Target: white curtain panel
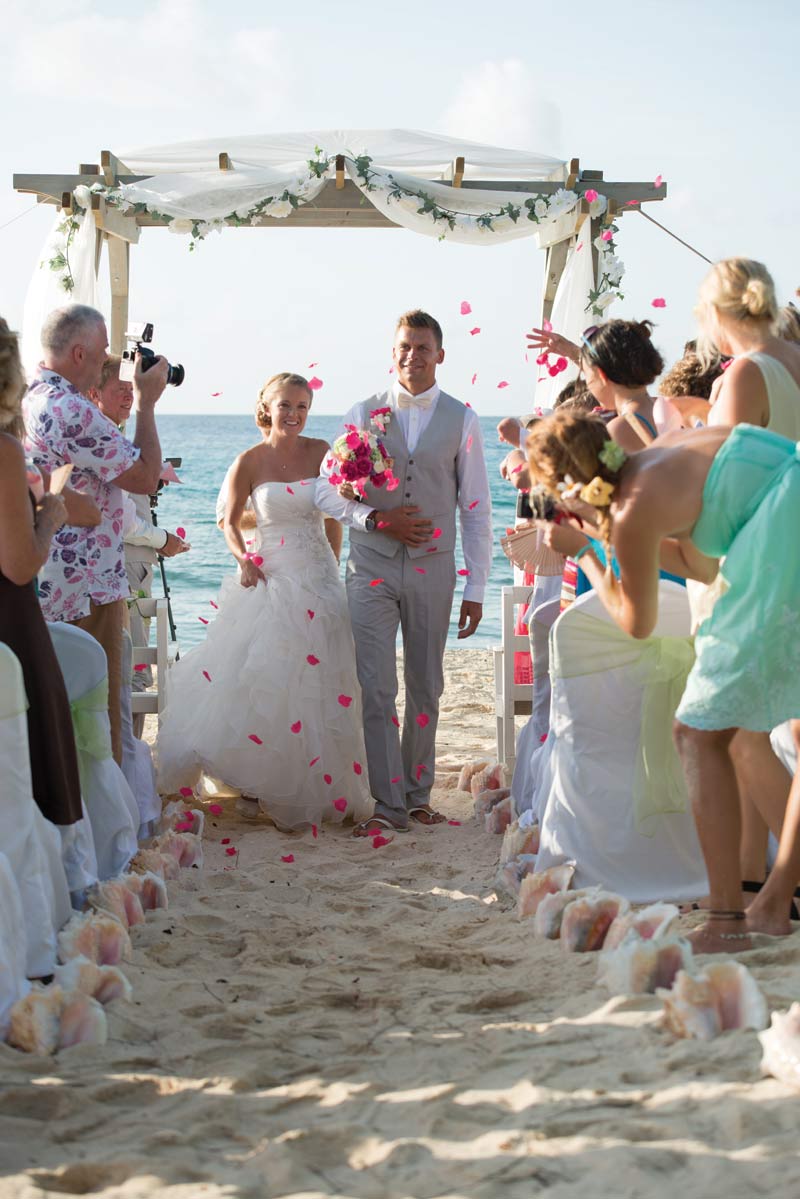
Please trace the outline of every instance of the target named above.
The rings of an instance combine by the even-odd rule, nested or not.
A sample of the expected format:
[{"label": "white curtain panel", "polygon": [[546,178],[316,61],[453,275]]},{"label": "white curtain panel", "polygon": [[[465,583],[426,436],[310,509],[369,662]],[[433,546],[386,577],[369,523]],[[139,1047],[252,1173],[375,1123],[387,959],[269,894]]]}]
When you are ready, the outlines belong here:
[{"label": "white curtain panel", "polygon": [[[557,289],[550,320],[554,330],[580,346],[583,330],[600,320],[587,311],[589,293],[595,286],[591,241],[591,223],[588,216],[571,243],[566,265]],[[535,406],[550,411],[561,389],[578,376],[578,367],[569,360],[567,369],[552,378],[546,366],[536,367]],[[551,355],[550,364],[555,365],[556,357]]]},{"label": "white curtain panel", "polygon": [[8,1030],[10,1012],[14,1004],[28,993],[30,986],[26,979],[26,957],[27,945],[22,901],[15,877],[7,857],[0,852],[0,1040],[4,1039]]}]

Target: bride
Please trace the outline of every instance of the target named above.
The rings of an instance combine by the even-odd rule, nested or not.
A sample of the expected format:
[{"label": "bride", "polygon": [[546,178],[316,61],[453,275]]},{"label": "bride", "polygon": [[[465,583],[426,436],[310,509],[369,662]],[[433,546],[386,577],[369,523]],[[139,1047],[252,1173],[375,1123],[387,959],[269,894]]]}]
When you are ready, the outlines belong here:
[{"label": "bride", "polygon": [[[302,436],[313,396],[306,380],[297,374],[283,373],[272,376],[262,388],[255,415],[263,440],[240,455],[232,467],[224,524],[225,539],[241,570],[223,581],[218,612],[205,641],[179,660],[170,670],[167,703],[158,740],[159,790],[166,794],[197,783],[203,772],[241,791],[236,809],[255,818],[261,809],[282,829],[367,817],[374,807],[368,788],[360,697],[347,604],[334,554],[325,536],[321,507],[340,516],[347,505],[318,471],[329,446],[324,441]],[[256,513],[258,553],[249,553],[239,526],[248,497]]]}]

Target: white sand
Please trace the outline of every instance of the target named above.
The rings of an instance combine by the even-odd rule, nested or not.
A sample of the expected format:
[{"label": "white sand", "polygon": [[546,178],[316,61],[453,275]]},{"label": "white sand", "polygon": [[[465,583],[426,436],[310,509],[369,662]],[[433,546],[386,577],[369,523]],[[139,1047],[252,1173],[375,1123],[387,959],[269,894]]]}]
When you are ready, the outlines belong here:
[{"label": "white sand", "polygon": [[[337,1196],[371,1199],[485,1199],[671,1197],[713,1199],[800,1194],[800,1098],[772,1079],[759,1080],[760,1049],[754,1033],[727,1034],[710,1044],[671,1041],[658,1027],[655,998],[611,999],[595,986],[596,956],[563,954],[557,943],[538,943],[492,887],[500,841],[471,822],[471,800],[454,790],[456,766],[494,748],[490,656],[486,651],[449,652],[436,800],[460,825],[416,830],[380,850],[341,831],[291,837],[237,818],[231,802],[206,824],[206,866],[170,884],[171,906],[134,930],[133,1001],[109,1007],[110,1043],[99,1049],[79,1047],[49,1060],[33,1059],[0,1046],[1,1197],[27,1198],[82,1193],[117,1199],[265,1199]],[[800,939],[796,936],[743,955],[775,1007],[800,997]],[[235,866],[218,842],[225,836],[240,850]]]}]

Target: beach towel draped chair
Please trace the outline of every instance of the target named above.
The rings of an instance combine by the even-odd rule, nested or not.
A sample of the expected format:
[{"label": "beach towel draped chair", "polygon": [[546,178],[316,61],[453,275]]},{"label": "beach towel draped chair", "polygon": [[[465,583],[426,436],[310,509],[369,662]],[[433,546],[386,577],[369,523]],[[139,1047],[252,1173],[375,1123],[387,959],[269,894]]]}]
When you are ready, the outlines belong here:
[{"label": "beach towel draped chair", "polygon": [[642,904],[661,899],[688,899],[706,893],[708,884],[680,764],[672,739],[672,720],[693,661],[689,608],[685,588],[664,580],[659,585],[659,617],[653,636],[640,641],[620,631],[593,591],[581,597],[557,619],[551,632],[550,661],[552,691],[549,790],[541,809],[542,828],[538,869],[566,860],[576,861],[575,887],[599,884]]},{"label": "beach towel draped chair", "polygon": [[4,784],[0,810],[0,846],[16,882],[21,900],[25,947],[25,974],[34,978],[52,973],[56,959],[56,933],[72,914],[68,886],[62,862],[60,837],[57,828],[43,816],[33,797],[27,729],[27,701],[21,664],[7,645],[0,643],[0,772]]},{"label": "beach towel draped chair", "polygon": [[47,625],[64,679],[72,712],[83,799],[90,821],[96,859],[96,875],[103,881],[124,871],[138,847],[139,811],[134,797],[122,771],[113,759],[108,712],[108,689],[107,660],[102,646],[88,633],[71,625],[57,622]]}]

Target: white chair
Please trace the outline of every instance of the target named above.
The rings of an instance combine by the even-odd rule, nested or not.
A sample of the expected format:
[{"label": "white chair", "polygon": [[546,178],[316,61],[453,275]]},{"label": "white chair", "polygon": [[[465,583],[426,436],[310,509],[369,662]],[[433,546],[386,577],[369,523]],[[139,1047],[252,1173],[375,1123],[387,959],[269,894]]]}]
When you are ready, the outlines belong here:
[{"label": "white chair", "polygon": [[145,619],[154,619],[156,632],[156,646],[133,646],[133,663],[145,663],[156,667],[156,686],[152,690],[131,693],[131,711],[134,716],[147,713],[157,714],[159,722],[166,703],[167,674],[169,667],[178,655],[178,644],[169,640],[168,611],[168,602],[166,598],[140,599],[136,601],[139,612]]},{"label": "white chair", "polygon": [[22,901],[17,883],[7,857],[0,852],[0,1040],[4,1039],[8,1031],[9,1015],[14,1004],[28,993],[30,986],[26,978],[26,962],[27,944]]},{"label": "white chair", "polygon": [[114,760],[112,755],[106,691],[104,698],[103,682],[107,683],[107,660],[103,648],[91,635],[72,625],[54,621],[48,627],[65,683],[73,714],[83,799],[90,818],[96,856],[98,878],[104,880],[124,871],[138,847],[139,810],[134,797],[121,769]]},{"label": "white chair", "polygon": [[150,746],[134,735],[130,698],[136,693],[130,691],[132,668],[132,642],[128,631],[124,629],[123,635],[120,708],[121,713],[122,771],[134,795],[139,813],[138,835],[142,839],[152,834],[154,822],[161,817],[162,805],[157,792],[155,771],[153,765]]},{"label": "white chair", "polygon": [[494,672],[497,757],[512,772],[516,757],[516,739],[515,716],[530,716],[532,711],[532,689],[530,684],[515,684],[514,679],[514,655],[518,652],[530,652],[529,636],[515,633],[515,605],[528,603],[533,592],[533,586],[506,586],[502,587],[501,610],[501,629],[502,645],[493,649]]},{"label": "white chair", "polygon": [[549,784],[541,814],[541,843],[537,868],[542,869],[568,859],[577,863],[574,885],[580,887],[599,884],[641,904],[661,899],[686,900],[707,892],[708,883],[680,765],[672,740],[672,721],[692,659],[689,606],[684,587],[663,580],[659,586],[659,618],[652,637],[638,642],[617,628],[594,592],[581,596],[553,625],[550,647],[552,696],[549,759],[543,776]]},{"label": "white chair", "polygon": [[3,782],[3,794],[0,806],[0,844],[13,874],[21,897],[26,941],[24,973],[30,977],[38,977],[52,973],[56,959],[56,933],[72,914],[68,887],[61,857],[61,849],[58,831],[41,813],[33,797],[26,714],[27,700],[20,662],[7,645],[0,643],[0,766]]}]

